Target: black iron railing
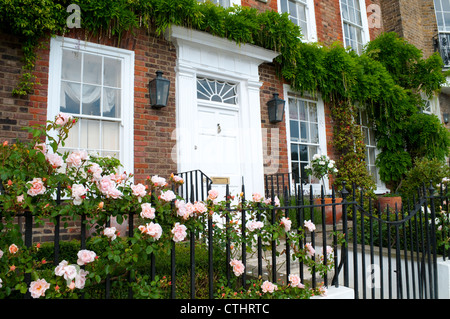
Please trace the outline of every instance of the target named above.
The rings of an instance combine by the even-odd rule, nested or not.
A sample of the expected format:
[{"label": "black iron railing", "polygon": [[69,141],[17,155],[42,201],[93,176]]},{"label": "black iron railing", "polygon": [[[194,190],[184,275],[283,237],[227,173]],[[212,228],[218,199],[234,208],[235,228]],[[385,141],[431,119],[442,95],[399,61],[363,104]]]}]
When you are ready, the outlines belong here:
[{"label": "black iron railing", "polygon": [[439,52],[444,64],[445,69],[446,68],[450,67],[450,32],[439,32],[434,38],[435,46],[435,50]]},{"label": "black iron railing", "polygon": [[[333,264],[332,277],[320,277],[314,268],[311,272],[306,270],[303,261],[295,261],[291,259],[292,242],[271,238],[270,243],[264,243],[258,237],[257,245],[250,254],[244,242],[241,248],[240,257],[247,270],[241,277],[244,287],[250,277],[262,276],[276,283],[281,278],[286,277],[295,270],[303,281],[309,281],[314,288],[322,280],[326,285],[353,287],[356,298],[437,298],[437,257],[439,252],[445,259],[450,257],[449,251],[437,246],[437,239],[442,235],[444,241],[448,236],[448,219],[436,220],[438,211],[448,212],[447,189],[442,187],[437,191],[430,187],[419,192],[417,197],[399,207],[388,207],[388,211],[382,212],[373,198],[364,196],[363,192],[354,186],[348,190],[345,184],[340,192],[332,191],[330,203],[324,194],[314,194],[311,186],[307,193],[301,184],[297,184],[293,192],[288,192],[286,187],[277,188],[269,183],[265,193],[275,205],[275,197],[280,201],[280,205],[273,208],[259,208],[257,218],[261,219],[261,214],[265,214],[273,224],[279,223],[281,217],[289,217],[293,222],[292,228],[295,232],[302,227],[305,220],[312,220],[317,228],[297,243],[300,248],[308,242],[322,253],[324,266]],[[213,221],[210,215],[205,221],[204,233],[190,233],[189,239],[190,263],[190,297],[195,299],[196,283],[196,242],[200,240],[206,243],[208,248],[208,284],[209,298],[214,298],[215,284],[213,258],[220,251],[215,251],[213,245]],[[212,185],[211,180],[200,171],[192,171],[178,174],[186,180],[178,193],[189,201],[205,200]],[[177,298],[176,291],[178,283],[176,265],[176,251],[178,243],[172,242],[170,255],[171,265],[171,285],[170,298]],[[26,212],[20,215],[24,217],[24,243],[29,248],[33,242],[33,216]],[[225,231],[226,281],[231,282],[231,238],[226,227],[220,231]],[[232,211],[240,215],[241,223],[240,235],[244,238],[247,234],[246,221],[250,208],[231,208],[229,202],[223,210]],[[54,224],[54,264],[58,265],[60,256],[60,218],[56,216]],[[80,249],[86,249],[86,216],[81,213],[80,234]],[[135,212],[129,212],[128,219],[129,237],[133,236]],[[152,252],[149,265],[152,281],[156,276],[155,257]],[[105,279],[105,298],[111,298],[111,277]],[[332,247],[334,252],[332,259],[328,261],[326,250],[328,246]],[[333,221],[327,225],[326,216],[328,207],[331,211]],[[242,201],[251,197],[242,185]],[[230,223],[229,215],[225,214],[225,226]],[[445,231],[441,234],[435,232],[440,225]],[[131,288],[128,293],[128,298],[134,298]],[[63,204],[59,196],[56,199],[57,204]],[[272,255],[268,258],[264,256],[267,251]],[[28,275],[25,279],[29,284],[31,279]],[[131,283],[133,279],[130,273],[128,279]],[[230,195],[227,186],[226,197]],[[268,263],[264,268],[264,262],[268,259]],[[367,271],[369,265],[372,272]]]}]

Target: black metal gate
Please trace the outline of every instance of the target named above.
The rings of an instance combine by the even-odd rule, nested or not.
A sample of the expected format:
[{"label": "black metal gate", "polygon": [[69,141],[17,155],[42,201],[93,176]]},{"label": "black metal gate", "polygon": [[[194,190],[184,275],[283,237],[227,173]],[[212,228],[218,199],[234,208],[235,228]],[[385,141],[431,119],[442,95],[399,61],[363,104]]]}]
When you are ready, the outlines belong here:
[{"label": "black metal gate", "polygon": [[[341,193],[342,202],[338,203],[313,205],[318,209],[319,215],[323,207],[329,206],[342,207],[342,218],[341,227],[346,243],[338,251],[335,275],[329,283],[338,287],[341,285],[355,289],[355,299],[438,299],[438,283],[437,260],[438,254],[448,259],[449,252],[438,240],[447,241],[449,227],[447,190],[442,187],[437,192],[432,186],[418,190],[416,197],[400,205],[382,210],[377,200],[364,195],[363,191],[353,186],[349,193],[344,183]],[[292,186],[289,176],[278,175],[266,176],[265,181],[266,194],[274,190],[284,197],[300,197],[303,204],[305,193],[302,185]],[[307,195],[311,201],[318,196],[314,194],[311,186]],[[333,191],[333,198],[338,197]],[[324,197],[323,192],[319,199]],[[334,223],[333,230],[337,229]]]}]

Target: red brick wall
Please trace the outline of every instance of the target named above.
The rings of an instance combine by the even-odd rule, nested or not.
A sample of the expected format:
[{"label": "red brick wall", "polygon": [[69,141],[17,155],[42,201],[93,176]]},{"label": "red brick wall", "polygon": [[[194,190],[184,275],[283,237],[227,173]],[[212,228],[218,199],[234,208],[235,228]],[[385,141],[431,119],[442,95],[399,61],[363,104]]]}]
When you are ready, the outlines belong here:
[{"label": "red brick wall", "polygon": [[272,98],[274,93],[278,93],[281,99],[286,99],[283,95],[283,84],[280,80],[277,74],[275,64],[264,64],[260,66],[259,71],[260,80],[263,84],[260,89],[261,120],[263,132],[264,174],[285,173],[289,172],[287,147],[286,138],[286,128],[285,121],[275,124],[269,123],[267,103]]},{"label": "red brick wall", "polygon": [[[175,128],[175,75],[176,51],[172,44],[163,39],[147,35],[145,30],[136,30],[136,37],[125,34],[119,44],[117,38],[99,37],[93,37],[87,38],[83,32],[73,32],[66,36],[135,51],[134,109],[134,118],[135,182],[143,181],[146,176],[157,174],[168,177],[172,172],[176,172],[177,167],[171,156],[172,149],[176,141],[171,139],[172,132]],[[21,127],[45,123],[47,115],[47,104],[49,61],[49,40],[38,52],[38,59],[33,73],[37,78],[37,83],[32,94],[25,97],[14,97],[11,93],[19,81],[22,64],[20,60],[22,56],[20,41],[15,37],[1,33],[0,40],[1,67],[0,72],[0,140],[7,140],[11,143],[27,140],[27,133],[21,130]],[[148,84],[155,76],[156,70],[162,70],[165,77],[171,81],[171,85],[168,106],[160,110],[152,109],[149,104]]]},{"label": "red brick wall", "polygon": [[262,12],[268,10],[272,10],[277,11],[277,0],[242,0],[241,3],[242,6],[247,6],[255,8]]}]

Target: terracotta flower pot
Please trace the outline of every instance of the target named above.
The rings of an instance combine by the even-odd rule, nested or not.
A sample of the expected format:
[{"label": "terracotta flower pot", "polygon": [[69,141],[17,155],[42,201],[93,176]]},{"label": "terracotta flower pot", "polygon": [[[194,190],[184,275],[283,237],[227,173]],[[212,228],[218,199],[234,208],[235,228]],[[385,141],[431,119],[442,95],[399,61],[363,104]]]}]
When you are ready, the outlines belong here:
[{"label": "terracotta flower pot", "polygon": [[394,214],[396,207],[398,211],[400,211],[402,207],[402,199],[399,195],[395,197],[379,197],[378,200],[379,206],[381,210],[381,212],[384,212],[387,208],[389,205],[389,211]]},{"label": "terracotta flower pot", "polygon": [[[333,224],[333,206],[326,206],[325,207],[325,222],[328,226],[329,225]],[[336,219],[336,223],[340,222],[342,217],[342,205],[335,205]],[[323,199],[319,198],[315,198],[317,199],[314,199],[314,205],[321,205]],[[332,204],[332,198],[324,198],[325,202],[326,205],[328,204]],[[335,198],[335,203],[340,203],[342,202],[342,198]],[[321,211],[321,207],[320,206],[316,208]]]}]

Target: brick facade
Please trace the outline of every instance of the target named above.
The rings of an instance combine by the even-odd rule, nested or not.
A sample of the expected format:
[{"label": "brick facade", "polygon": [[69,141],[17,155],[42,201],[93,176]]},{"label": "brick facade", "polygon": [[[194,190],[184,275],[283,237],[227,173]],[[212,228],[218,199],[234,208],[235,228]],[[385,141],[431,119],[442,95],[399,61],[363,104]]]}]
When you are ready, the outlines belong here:
[{"label": "brick facade", "polygon": [[[95,43],[131,50],[135,52],[134,79],[134,141],[126,141],[134,144],[134,166],[135,182],[143,182],[147,176],[157,174],[168,177],[172,173],[177,171],[177,163],[172,157],[172,151],[175,147],[176,111],[175,88],[177,53],[173,43],[165,39],[149,34],[146,29],[134,30],[134,35],[126,34],[122,36],[120,42],[117,37],[86,37],[83,31],[71,32],[67,36]],[[11,143],[27,140],[28,135],[20,128],[46,122],[49,66],[49,40],[45,39],[43,48],[39,49],[34,74],[38,80],[33,93],[25,97],[16,97],[10,94],[19,81],[22,65],[21,59],[22,55],[20,40],[13,36],[0,32],[0,141],[7,140]],[[383,31],[395,31],[420,48],[427,57],[433,52],[432,37],[437,31],[432,0],[365,0],[368,19],[380,19],[369,22],[370,39],[374,38]],[[283,81],[279,78],[275,64],[265,63],[259,67],[260,82],[261,127],[263,134],[264,174],[289,173],[289,160],[287,134],[285,122],[270,124],[268,120],[267,103],[272,97],[273,93],[279,93],[283,99]],[[343,34],[339,0],[314,0],[314,6],[318,41],[327,46],[337,41],[343,42]],[[168,106],[159,110],[151,109],[147,84],[155,77],[156,70],[162,70],[171,83]],[[330,115],[329,107],[325,104],[325,121],[328,155],[336,159],[332,143],[333,133],[333,122]],[[254,7],[261,11],[270,10],[277,10],[278,0],[242,0],[242,5]],[[447,95],[442,95],[441,101],[450,101]],[[272,148],[278,147],[278,153]]]},{"label": "brick facade", "polygon": [[437,24],[433,0],[399,0],[395,1],[387,0],[381,0],[380,2],[385,32],[395,32],[412,44],[422,50],[424,57],[428,57],[434,52],[433,37],[437,35]]}]

